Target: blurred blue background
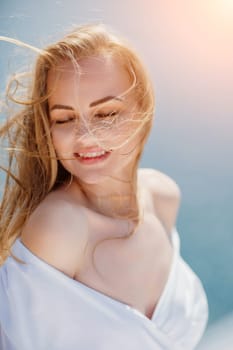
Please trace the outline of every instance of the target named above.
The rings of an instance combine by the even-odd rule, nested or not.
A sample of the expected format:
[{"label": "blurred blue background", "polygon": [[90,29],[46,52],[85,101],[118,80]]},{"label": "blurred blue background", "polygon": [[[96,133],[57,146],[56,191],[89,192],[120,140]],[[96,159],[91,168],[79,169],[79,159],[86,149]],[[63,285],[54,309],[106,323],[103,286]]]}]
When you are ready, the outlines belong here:
[{"label": "blurred blue background", "polygon": [[[155,168],[169,175],[178,183],[182,193],[182,200],[177,222],[177,227],[181,237],[181,253],[200,277],[207,293],[210,310],[209,326],[220,320],[233,310],[233,277],[232,273],[233,251],[233,189],[232,185],[233,173],[233,102],[232,98],[233,78],[233,1],[225,0],[121,0],[117,1],[99,0],[53,0],[28,1],[0,0],[0,34],[19,39],[40,48],[62,36],[65,31],[74,25],[92,22],[104,22],[117,33],[125,37],[135,48],[146,64],[154,84],[156,95],[156,113],[154,126],[140,166]],[[34,55],[30,51],[0,41],[0,86],[2,93],[6,83],[7,76],[32,59]]]}]

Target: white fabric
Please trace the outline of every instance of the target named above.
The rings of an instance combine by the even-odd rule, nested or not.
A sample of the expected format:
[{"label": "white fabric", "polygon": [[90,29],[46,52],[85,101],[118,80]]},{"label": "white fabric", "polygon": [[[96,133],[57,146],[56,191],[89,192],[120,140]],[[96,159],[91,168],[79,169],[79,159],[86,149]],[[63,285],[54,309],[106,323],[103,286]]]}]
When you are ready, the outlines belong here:
[{"label": "white fabric", "polygon": [[32,253],[18,238],[12,248],[13,254],[28,264],[22,265],[9,256],[0,270],[0,350],[118,350],[122,349],[133,350],[190,350],[195,348],[205,329],[208,317],[208,305],[206,295],[200,280],[182,258],[180,254],[180,239],[175,226],[172,233],[172,241],[174,249],[173,259],[168,279],[151,320],[135,309],[67,276]]}]

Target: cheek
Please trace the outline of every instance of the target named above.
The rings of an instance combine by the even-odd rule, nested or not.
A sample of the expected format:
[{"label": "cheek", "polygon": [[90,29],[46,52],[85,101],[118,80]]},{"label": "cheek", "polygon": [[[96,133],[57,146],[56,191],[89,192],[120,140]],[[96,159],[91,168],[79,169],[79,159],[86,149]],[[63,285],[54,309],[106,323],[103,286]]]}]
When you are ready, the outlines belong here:
[{"label": "cheek", "polygon": [[119,149],[123,148],[126,149],[135,145],[138,143],[141,137],[140,138],[141,131],[140,133],[141,128],[139,127],[138,123],[135,123],[131,121],[125,121],[120,124],[117,128],[115,128],[108,133],[107,137],[108,143],[111,146],[109,147],[115,149]]},{"label": "cheek", "polygon": [[63,130],[59,130],[55,129],[51,132],[52,141],[57,155],[60,155],[69,152],[71,149],[72,139],[70,136],[68,137],[67,133]]}]

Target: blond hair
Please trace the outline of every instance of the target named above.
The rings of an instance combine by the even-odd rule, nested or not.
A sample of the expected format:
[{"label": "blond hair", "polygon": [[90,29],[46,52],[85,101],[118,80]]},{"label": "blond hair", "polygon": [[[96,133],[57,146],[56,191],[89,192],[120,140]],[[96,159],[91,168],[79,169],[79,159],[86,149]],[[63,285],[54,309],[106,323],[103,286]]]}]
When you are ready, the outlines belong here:
[{"label": "blond hair", "polygon": [[[103,24],[90,24],[76,27],[61,40],[42,50],[13,39],[0,37],[2,39],[34,50],[38,55],[32,75],[32,80],[26,98],[18,98],[17,92],[20,88],[20,76],[16,76],[11,79],[7,89],[7,98],[18,105],[22,109],[9,118],[0,128],[0,137],[7,145],[5,149],[8,155],[7,165],[0,167],[6,174],[5,184],[0,209],[0,264],[4,262],[7,257],[12,254],[10,249],[16,238],[20,236],[20,232],[31,213],[46,196],[51,191],[61,184],[69,180],[70,175],[63,167],[56,156],[51,137],[48,113],[48,103],[47,78],[49,70],[65,60],[72,60],[98,55],[115,57],[119,60],[130,75],[134,74],[136,81],[134,92],[141,112],[143,133],[140,149],[135,159],[132,182],[135,183],[136,171],[147,137],[151,128],[154,111],[154,96],[152,86],[145,69],[137,55],[127,42],[110,33]],[[136,221],[140,220],[138,215]]]}]

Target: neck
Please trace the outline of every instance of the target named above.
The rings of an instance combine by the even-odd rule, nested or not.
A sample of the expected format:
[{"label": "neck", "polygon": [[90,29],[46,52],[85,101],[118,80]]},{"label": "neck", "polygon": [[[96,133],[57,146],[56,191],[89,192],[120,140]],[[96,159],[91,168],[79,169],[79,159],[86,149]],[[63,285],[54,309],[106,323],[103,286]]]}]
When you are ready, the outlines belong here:
[{"label": "neck", "polygon": [[96,184],[88,184],[77,179],[74,179],[72,185],[73,189],[80,191],[81,190],[83,200],[85,205],[95,211],[107,216],[115,217],[128,218],[132,218],[136,217],[139,213],[138,203],[137,199],[138,197],[138,193],[137,176],[122,179],[114,177],[109,178],[103,182]]}]

